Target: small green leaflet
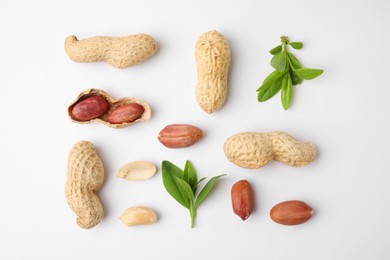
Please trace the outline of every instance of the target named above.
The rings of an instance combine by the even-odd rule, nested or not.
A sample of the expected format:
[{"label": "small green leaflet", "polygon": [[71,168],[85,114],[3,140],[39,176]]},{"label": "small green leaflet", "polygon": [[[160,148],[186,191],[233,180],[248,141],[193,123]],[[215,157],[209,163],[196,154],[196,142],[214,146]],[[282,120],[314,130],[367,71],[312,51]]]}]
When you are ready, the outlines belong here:
[{"label": "small green leaflet", "polygon": [[297,50],[301,49],[303,46],[303,42],[290,42],[286,36],[281,36],[281,40],[282,44],[277,46],[270,50],[270,52],[273,56],[270,63],[275,70],[265,78],[261,86],[257,89],[259,102],[263,102],[271,98],[281,90],[281,99],[282,105],[285,110],[289,108],[292,101],[293,93],[293,87],[303,82],[303,80],[310,80],[320,76],[324,71],[320,69],[302,68],[302,65],[296,57],[288,49],[289,44],[293,48]]},{"label": "small green leaflet", "polygon": [[292,68],[293,69],[298,69],[302,67],[301,63],[298,60],[292,53],[288,53],[289,61]]},{"label": "small green leaflet", "polygon": [[289,43],[291,46],[292,47],[295,49],[299,50],[300,49],[303,47],[303,43],[301,42],[289,42]]},{"label": "small green leaflet", "polygon": [[299,68],[301,69],[296,69],[295,72],[298,76],[306,80],[310,80],[315,78],[322,74],[323,72],[323,70],[319,69]]},{"label": "small green leaflet", "polygon": [[175,177],[178,178],[182,178],[182,174],[180,177],[180,172],[178,171],[181,171],[178,167],[168,161],[163,161],[162,164],[162,173],[163,183],[165,187],[169,194],[185,208],[189,208],[189,205],[183,196],[179,188],[174,179]]},{"label": "small green leaflet", "polygon": [[174,176],[174,180],[180,191],[184,199],[187,200],[189,206],[194,199],[194,194],[190,186],[185,180],[178,178]]},{"label": "small green leaflet", "polygon": [[272,83],[282,75],[282,73],[276,70],[274,71],[269,75],[267,77],[263,82],[262,86],[256,91],[259,91],[261,87],[268,85]]},{"label": "small green leaflet", "polygon": [[281,95],[283,108],[286,110],[289,108],[291,102],[292,96],[292,81],[289,73],[286,73],[286,77],[283,79],[282,86],[282,90]]},{"label": "small green leaflet", "polygon": [[212,189],[219,178],[224,176],[226,175],[219,175],[210,179],[206,185],[203,188],[199,194],[196,199],[195,206],[196,207],[198,207],[203,201],[207,196]]},{"label": "small green leaflet", "polygon": [[209,194],[219,178],[226,175],[219,175],[214,177],[209,180],[207,184],[203,187],[197,197],[196,194],[197,187],[205,178],[200,179],[199,181],[194,167],[191,162],[187,160],[183,172],[180,168],[168,161],[164,160],[162,163],[162,178],[164,186],[168,193],[177,201],[184,207],[190,211],[191,223],[191,227],[194,228],[194,221],[196,214],[197,208]]},{"label": "small green leaflet", "polygon": [[282,50],[282,45],[279,45],[269,51],[272,55],[275,55],[281,52]]},{"label": "small green leaflet", "polygon": [[269,99],[273,96],[280,90],[282,86],[281,83],[286,73],[282,73],[276,70],[272,73],[275,73],[275,76],[266,83],[268,84],[264,84],[259,88],[258,93],[258,101],[263,102]]},{"label": "small green leaflet", "polygon": [[197,185],[198,184],[197,175],[194,167],[190,161],[188,160],[187,160],[185,165],[184,172],[184,176],[187,176],[182,178],[186,181],[187,181],[194,193],[196,193]]},{"label": "small green leaflet", "polygon": [[302,83],[303,82],[303,78],[299,77],[293,70],[290,70],[289,73],[292,80],[292,85],[297,85]]},{"label": "small green leaflet", "polygon": [[272,58],[271,62],[271,66],[275,68],[277,70],[281,72],[282,72],[286,70],[287,60],[287,53],[283,51],[277,54]]}]

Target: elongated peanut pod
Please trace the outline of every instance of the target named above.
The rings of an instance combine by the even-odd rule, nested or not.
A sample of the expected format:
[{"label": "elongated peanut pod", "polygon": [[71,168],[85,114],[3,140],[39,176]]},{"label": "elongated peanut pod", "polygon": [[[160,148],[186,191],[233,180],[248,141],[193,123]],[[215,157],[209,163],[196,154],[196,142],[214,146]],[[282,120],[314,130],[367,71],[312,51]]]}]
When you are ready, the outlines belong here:
[{"label": "elongated peanut pod", "polygon": [[231,56],[229,44],[222,34],[215,31],[211,31],[203,34],[197,40],[195,48],[195,57],[198,74],[196,89],[196,99],[200,107],[206,112],[210,114],[212,113],[221,107],[225,101],[227,93],[227,82]]},{"label": "elongated peanut pod", "polygon": [[284,164],[295,167],[303,166],[308,164],[316,158],[317,152],[315,145],[310,142],[301,142],[284,132],[276,131],[274,132],[261,133],[251,132],[245,132],[234,135],[228,138],[224,144],[224,151],[229,161],[243,168],[260,168],[272,160],[275,160]]},{"label": "elongated peanut pod", "polygon": [[96,193],[102,185],[104,178],[104,168],[102,162],[98,156],[92,143],[85,141],[80,141],[73,146],[69,153],[68,160],[68,170],[65,188],[65,196],[70,207],[78,217],[77,222],[80,227],[87,229],[91,228],[98,224],[103,217],[104,213],[102,205]]},{"label": "elongated peanut pod", "polygon": [[105,61],[113,66],[117,68],[126,68],[141,63],[153,55],[157,49],[157,44],[154,38],[145,34],[136,34],[123,37],[118,37],[98,36],[82,40],[79,41],[76,36],[72,35],[67,37],[65,41],[65,50],[70,59],[76,62],[92,62]]}]

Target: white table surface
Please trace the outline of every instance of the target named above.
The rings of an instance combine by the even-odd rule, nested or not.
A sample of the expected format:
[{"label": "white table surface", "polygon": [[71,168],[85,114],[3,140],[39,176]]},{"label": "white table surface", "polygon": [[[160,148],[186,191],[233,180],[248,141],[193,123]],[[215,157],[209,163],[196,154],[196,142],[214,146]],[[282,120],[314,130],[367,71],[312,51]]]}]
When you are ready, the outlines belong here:
[{"label": "white table surface", "polygon": [[[1,0],[0,5],[0,72],[1,101],[0,106],[1,129],[0,142],[1,173],[0,190],[0,259],[308,259],[390,259],[390,174],[389,169],[390,125],[389,48],[390,2],[385,0],[363,1],[248,1],[177,1],[19,1]],[[229,136],[242,131],[275,131],[285,131],[301,140],[310,140],[316,144],[319,152],[317,160],[304,168],[293,168],[274,162],[260,169],[252,170],[240,168],[227,160],[222,149],[223,143]],[[99,225],[89,231],[79,228],[64,196],[68,151],[78,140],[91,140],[95,145],[106,169],[106,180],[100,192],[106,215]],[[210,116],[201,110],[195,100],[195,84],[197,76],[194,58],[194,45],[199,35],[211,29],[223,33],[231,45],[232,57],[227,101],[220,110]],[[82,39],[99,35],[122,36],[137,33],[148,33],[158,41],[159,51],[145,63],[123,70],[116,69],[105,63],[81,64],[70,61],[64,51],[64,39],[72,33]],[[153,112],[151,120],[120,130],[112,129],[98,123],[83,125],[72,123],[67,116],[67,107],[79,93],[90,88],[104,89],[115,98],[130,96],[149,102]],[[280,93],[266,103],[258,103],[256,89],[271,71],[269,50],[278,44],[280,35],[288,35],[292,41],[302,41],[305,45],[301,51],[293,51],[305,66],[325,69],[324,75],[296,87],[291,108],[286,113],[281,106]],[[192,160],[201,178],[224,173],[228,174],[198,209],[195,228],[191,230],[189,213],[170,197],[162,185],[160,164],[164,159],[183,167],[186,159]],[[157,134],[165,126],[174,123],[189,123],[204,129],[205,137],[193,147],[175,150],[165,148],[157,140]],[[314,208],[315,214],[309,222],[298,226],[282,226],[270,221],[269,210],[274,204],[291,199],[304,200]],[[255,211],[244,223],[231,211],[230,187],[241,178],[252,182],[255,195]],[[152,179],[142,182],[129,182],[116,178],[116,172],[124,163],[135,160],[145,160],[157,164],[159,171]],[[117,219],[126,208],[135,205],[149,206],[159,214],[158,222],[151,226],[126,227]]]}]

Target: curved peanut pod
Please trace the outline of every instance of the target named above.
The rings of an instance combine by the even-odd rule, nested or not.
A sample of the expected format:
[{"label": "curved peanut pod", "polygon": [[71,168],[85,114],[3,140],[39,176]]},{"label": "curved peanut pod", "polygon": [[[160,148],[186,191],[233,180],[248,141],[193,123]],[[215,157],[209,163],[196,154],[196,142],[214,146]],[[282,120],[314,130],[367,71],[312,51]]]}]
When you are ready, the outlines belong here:
[{"label": "curved peanut pod", "polygon": [[157,49],[157,44],[154,38],[145,34],[136,34],[123,37],[118,37],[98,36],[82,40],[79,41],[76,36],[72,35],[67,37],[65,41],[65,50],[70,59],[76,62],[92,62],[105,61],[115,67],[123,69],[141,63],[153,55]]},{"label": "curved peanut pod", "polygon": [[92,143],[85,141],[80,141],[73,146],[69,153],[68,160],[68,168],[67,179],[65,187],[65,195],[68,203],[73,212],[78,216],[77,222],[80,227],[87,229],[91,228],[98,224],[104,215],[103,207],[96,193],[100,188],[104,180],[104,168],[101,160],[98,156]]},{"label": "curved peanut pod", "polygon": [[274,132],[261,133],[251,132],[245,132],[234,135],[228,138],[224,144],[224,151],[229,161],[243,168],[260,168],[272,160],[275,160],[284,164],[295,167],[303,166],[308,164],[316,158],[317,152],[315,145],[310,142],[301,142],[284,132],[276,131]]},{"label": "curved peanut pod", "polygon": [[210,114],[212,113],[221,107],[225,101],[227,93],[227,84],[231,55],[229,44],[222,34],[215,31],[211,31],[203,34],[197,40],[195,48],[195,57],[198,74],[196,89],[196,99],[200,107],[206,112]]}]

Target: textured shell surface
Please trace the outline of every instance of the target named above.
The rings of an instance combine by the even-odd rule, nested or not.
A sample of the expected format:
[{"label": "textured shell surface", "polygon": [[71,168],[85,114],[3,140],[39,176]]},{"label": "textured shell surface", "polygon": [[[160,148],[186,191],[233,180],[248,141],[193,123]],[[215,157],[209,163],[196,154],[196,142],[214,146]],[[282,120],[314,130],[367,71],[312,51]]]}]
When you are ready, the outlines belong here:
[{"label": "textured shell surface", "polygon": [[227,139],[224,144],[224,150],[225,154],[230,161],[241,167],[248,168],[258,168],[263,166],[273,159],[273,154],[271,148],[271,141],[268,139],[266,134],[261,134],[253,132],[244,132],[232,136]]},{"label": "textured shell surface", "polygon": [[65,41],[65,50],[71,60],[78,62],[92,62],[105,61],[117,68],[121,68],[121,69],[136,65],[144,61],[153,55],[157,50],[157,43],[152,36],[145,34],[135,34],[122,37],[96,36],[82,40],[78,40],[76,36],[72,35],[67,37]]},{"label": "textured shell surface", "polygon": [[272,141],[272,147],[274,159],[277,161],[293,167],[298,167],[306,165],[316,159],[317,155],[317,151],[316,147],[313,143],[309,142],[302,142],[287,133],[279,131],[273,132],[268,132],[269,137]]},{"label": "textured shell surface", "polygon": [[198,74],[196,89],[196,99],[201,108],[208,113],[212,113],[221,107],[225,101],[227,93],[228,76],[231,57],[230,47],[227,41],[223,35],[215,31],[211,31],[203,34],[197,40],[195,48],[195,58]]},{"label": "textured shell surface", "polygon": [[289,166],[298,167],[306,165],[313,161],[317,155],[317,151],[315,145],[310,142],[301,142],[285,132],[277,131],[272,132],[244,132],[233,135],[226,140],[224,144],[224,152],[228,159],[228,160],[241,167],[248,168],[260,168],[273,159]]},{"label": "textured shell surface", "polygon": [[96,193],[102,185],[104,180],[104,168],[101,160],[98,156],[92,143],[87,141],[80,141],[73,146],[69,153],[68,160],[68,168],[67,179],[65,187],[65,196],[70,207],[78,217],[77,222],[80,227],[88,229],[93,227],[98,224],[103,217],[104,213],[102,205]]}]

